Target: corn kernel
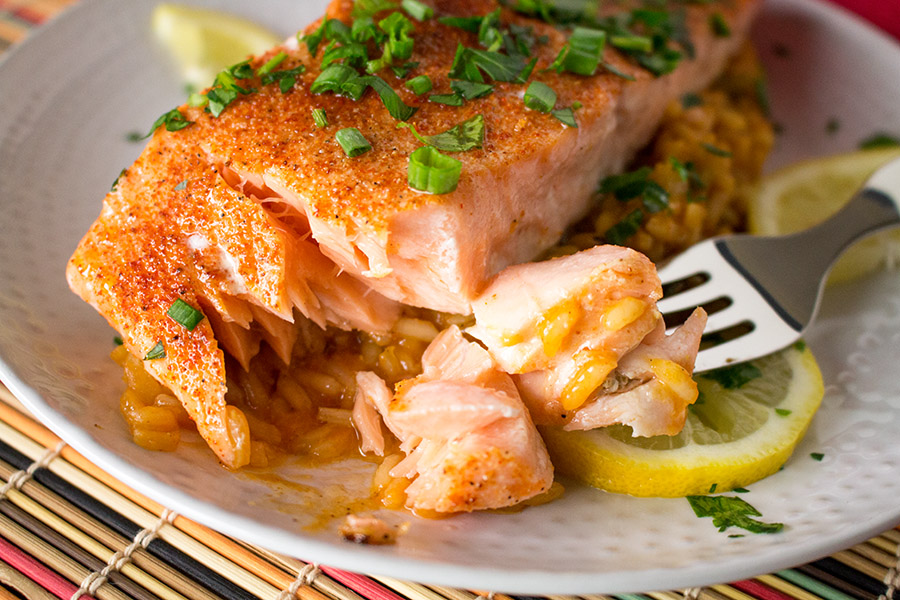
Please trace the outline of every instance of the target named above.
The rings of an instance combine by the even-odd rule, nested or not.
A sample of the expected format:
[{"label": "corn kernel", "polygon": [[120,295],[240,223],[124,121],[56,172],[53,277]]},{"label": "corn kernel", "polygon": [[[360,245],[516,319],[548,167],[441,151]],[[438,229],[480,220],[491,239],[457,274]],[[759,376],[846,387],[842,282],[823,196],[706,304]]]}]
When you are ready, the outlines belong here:
[{"label": "corn kernel", "polygon": [[575,410],[585,403],[593,391],[599,387],[617,365],[617,361],[599,351],[586,349],[577,353],[574,357],[578,364],[575,377],[568,383],[561,394],[560,401],[564,409],[568,411]]},{"label": "corn kernel", "polygon": [[550,358],[556,355],[561,348],[566,337],[580,318],[582,312],[578,304],[573,300],[568,300],[553,307],[543,315],[537,326],[538,334],[542,342],[545,355]]},{"label": "corn kernel", "polygon": [[685,404],[692,404],[698,397],[698,388],[690,373],[683,367],[676,362],[666,359],[654,358],[649,361],[650,368],[654,375],[661,384],[677,398],[685,402]]},{"label": "corn kernel", "polygon": [[619,300],[612,304],[605,312],[603,316],[603,323],[604,327],[612,331],[618,331],[629,325],[638,319],[647,310],[647,304],[642,300],[632,297],[627,297]]}]

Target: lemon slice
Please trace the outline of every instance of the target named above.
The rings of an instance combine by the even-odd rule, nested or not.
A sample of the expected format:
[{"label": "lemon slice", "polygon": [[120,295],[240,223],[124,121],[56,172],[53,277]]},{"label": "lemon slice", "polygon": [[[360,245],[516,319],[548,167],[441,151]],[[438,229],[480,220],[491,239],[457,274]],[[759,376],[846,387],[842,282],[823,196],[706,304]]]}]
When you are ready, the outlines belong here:
[{"label": "lemon slice", "polygon": [[685,428],[677,436],[631,437],[630,427],[616,426],[588,431],[567,432],[557,428],[545,428],[541,430],[557,470],[586,484],[613,492],[642,496],[676,497],[708,493],[714,484],[719,492],[747,485],[777,471],[785,463],[804,434],[824,395],[824,387],[819,369],[810,350],[798,345],[752,362],[761,374],[738,387],[727,389],[719,382],[701,375],[695,376],[702,395],[689,411]]},{"label": "lemon slice", "polygon": [[[833,214],[847,202],[853,194],[878,167],[900,155],[900,147],[854,152],[801,162],[764,177],[755,196],[749,204],[749,226],[752,233],[767,235],[779,235],[805,229],[820,222]],[[829,282],[834,283],[853,279],[881,268],[885,265],[900,262],[900,231],[888,231],[865,239],[855,245],[842,256],[832,269]]]},{"label": "lemon slice", "polygon": [[280,38],[270,31],[254,23],[227,13],[167,3],[162,3],[154,9],[151,22],[154,35],[172,54],[180,65],[185,83],[199,89],[211,85],[216,74],[226,67],[241,61],[252,55],[259,54],[280,43]]}]

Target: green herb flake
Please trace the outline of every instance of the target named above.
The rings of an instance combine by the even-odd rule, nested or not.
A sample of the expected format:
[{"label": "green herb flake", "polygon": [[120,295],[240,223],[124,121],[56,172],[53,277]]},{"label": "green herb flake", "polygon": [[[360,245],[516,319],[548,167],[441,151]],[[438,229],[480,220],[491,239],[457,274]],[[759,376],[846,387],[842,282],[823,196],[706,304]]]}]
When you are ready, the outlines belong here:
[{"label": "green herb flake", "polygon": [[643,211],[639,208],[634,210],[625,217],[618,223],[610,228],[604,233],[604,237],[607,242],[614,245],[623,245],[627,239],[628,239],[638,231],[643,221],[644,215]]},{"label": "green herb flake", "polygon": [[701,146],[708,152],[716,156],[727,158],[732,157],[732,153],[728,151],[708,143],[702,143]]},{"label": "green herb flake", "polygon": [[449,75],[450,79],[460,79],[484,84],[482,73],[494,81],[521,83],[525,83],[533,70],[537,62],[536,58],[529,61],[520,56],[512,56],[495,51],[480,50],[459,45]]},{"label": "green herb flake", "polygon": [[708,493],[709,494],[714,494],[716,491],[717,487],[717,483],[713,483],[710,487]]},{"label": "green herb flake", "polygon": [[490,95],[494,90],[494,86],[490,84],[473,82],[462,80],[451,81],[451,89],[465,100],[472,100]]},{"label": "green herb flake", "polygon": [[685,93],[681,98],[681,103],[683,108],[686,109],[698,106],[702,106],[704,102],[701,96],[695,93]]},{"label": "green herb flake", "polygon": [[780,408],[775,408],[775,413],[780,416],[784,417],[788,416],[792,414],[792,411],[788,409]]},{"label": "green herb flake", "polygon": [[262,76],[271,72],[275,69],[287,58],[287,54],[283,51],[276,54],[256,71],[257,76]]},{"label": "green herb flake", "polygon": [[134,143],[139,142],[144,139],[145,139],[145,135],[137,131],[131,131],[127,133],[125,137],[126,141]]},{"label": "green herb flake", "polygon": [[401,5],[402,9],[413,18],[421,22],[432,18],[434,13],[433,9],[429,6],[417,0],[402,0]]},{"label": "green herb flake", "polygon": [[793,348],[798,351],[802,352],[806,350],[807,346],[805,341],[801,339],[797,341],[793,344]]},{"label": "green herb flake", "polygon": [[270,72],[263,75],[260,82],[264,85],[267,85],[278,82],[281,93],[288,93],[296,85],[297,77],[301,74],[305,72],[305,66],[301,64],[294,68]]},{"label": "green herb flake", "polygon": [[146,354],[143,360],[156,360],[161,359],[166,357],[166,351],[164,346],[161,341],[155,344]]},{"label": "green herb flake", "polygon": [[724,367],[703,373],[699,376],[716,382],[726,389],[736,389],[740,388],[749,382],[762,376],[761,370],[752,363],[743,363]]},{"label": "green herb flake", "polygon": [[407,62],[402,65],[398,66],[392,66],[391,69],[395,76],[401,79],[405,79],[409,74],[413,70],[417,68],[420,64],[419,62],[416,61],[412,62]]},{"label": "green herb flake", "polygon": [[176,107],[157,118],[151,127],[149,132],[144,138],[151,136],[160,126],[165,126],[166,131],[173,132],[178,131],[187,127],[194,122],[188,120]]},{"label": "green herb flake", "polygon": [[111,187],[110,191],[113,192],[117,191],[118,187],[119,180],[127,173],[127,168],[123,168],[115,179]]},{"label": "green herb flake", "polygon": [[731,30],[726,20],[722,14],[718,12],[716,12],[710,15],[709,20],[710,29],[716,37],[726,38],[731,36]]},{"label": "green herb flake", "polygon": [[815,452],[810,454],[810,457],[815,460],[821,462],[823,459],[825,455],[823,453],[819,453]]},{"label": "green herb flake", "polygon": [[745,534],[730,534],[729,533],[728,538],[741,538],[746,537]]},{"label": "green herb flake", "polygon": [[649,178],[653,170],[649,167],[642,167],[633,171],[607,177],[602,180],[599,189],[600,193],[612,193],[618,201],[623,202],[636,198],[640,198],[645,209],[652,214],[668,208],[669,204],[669,193],[656,182]]},{"label": "green herb flake", "polygon": [[435,103],[458,107],[464,105],[464,100],[459,94],[436,94],[429,96],[428,100]]},{"label": "green herb flake", "polygon": [[335,135],[337,141],[348,157],[353,158],[357,157],[371,150],[372,146],[357,128],[351,127],[339,130]]},{"label": "green herb flake", "polygon": [[124,345],[124,342],[121,336],[114,336],[113,341],[114,345],[116,346],[120,346]]},{"label": "green herb flake", "polygon": [[193,331],[196,327],[204,318],[203,313],[186,302],[183,299],[179,298],[172,303],[166,314],[189,331]]},{"label": "green herb flake", "polygon": [[879,148],[900,146],[900,137],[886,132],[878,132],[861,141],[859,145],[859,149],[870,149]]},{"label": "green herb flake", "polygon": [[179,183],[174,187],[174,191],[180,191],[185,189],[187,185],[188,181],[187,178]]},{"label": "green herb flake", "polygon": [[312,115],[316,126],[321,129],[327,127],[328,125],[327,115],[325,110],[320,108],[312,110]]},{"label": "green herb flake", "polygon": [[747,489],[742,487],[737,487],[732,489],[733,492],[742,494],[745,493],[749,493],[750,490]]},{"label": "green herb flake", "polygon": [[770,534],[780,532],[785,526],[781,523],[767,523],[751,518],[762,516],[759,511],[739,497],[731,496],[688,496],[687,499],[696,516],[702,518],[709,517],[713,518],[713,524],[721,533],[730,527],[738,527],[757,534]]},{"label": "green herb flake", "polygon": [[573,107],[565,107],[560,109],[552,110],[550,114],[566,126],[570,128],[578,128],[573,105]]},{"label": "green herb flake", "polygon": [[418,133],[414,126],[404,123],[398,124],[398,126],[408,128],[418,140],[427,145],[446,152],[462,152],[482,147],[485,133],[484,118],[480,113],[442,133],[429,136],[424,136]]}]

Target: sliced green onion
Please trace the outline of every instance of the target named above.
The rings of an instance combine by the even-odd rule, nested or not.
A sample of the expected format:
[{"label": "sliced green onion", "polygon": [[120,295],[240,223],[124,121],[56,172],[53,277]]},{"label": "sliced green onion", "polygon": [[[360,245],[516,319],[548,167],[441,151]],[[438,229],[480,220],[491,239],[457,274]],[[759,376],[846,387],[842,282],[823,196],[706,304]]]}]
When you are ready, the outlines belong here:
[{"label": "sliced green onion", "polygon": [[191,332],[204,318],[204,314],[180,298],[177,298],[167,311],[167,315],[186,329]]},{"label": "sliced green onion", "polygon": [[181,130],[193,123],[189,120],[176,108],[161,115],[153,124],[149,132],[145,137],[148,137],[154,133],[158,127],[164,125],[166,130],[172,132]]},{"label": "sliced green onion", "polygon": [[585,76],[590,76],[595,73],[601,61],[606,39],[606,33],[601,30],[580,27],[576,27],[569,39],[556,58],[550,68],[554,69],[558,72],[566,71]]},{"label": "sliced green onion", "polygon": [[459,94],[437,94],[429,96],[429,101],[435,103],[458,107],[463,105],[464,100]]},{"label": "sliced green onion", "polygon": [[409,157],[408,174],[408,184],[413,189],[433,194],[445,194],[454,191],[457,187],[461,173],[462,161],[443,155],[432,146],[424,146],[413,152]]},{"label": "sliced green onion", "polygon": [[155,360],[163,358],[166,356],[165,348],[162,342],[158,342],[148,351],[143,360]]},{"label": "sliced green onion", "polygon": [[315,123],[318,128],[324,128],[328,126],[328,122],[326,112],[324,109],[318,108],[312,111],[313,119]]},{"label": "sliced green onion", "polygon": [[623,50],[627,50],[639,52],[651,52],[653,49],[653,40],[647,36],[629,35],[617,35],[610,38],[610,44],[614,47]]},{"label": "sliced green onion", "polygon": [[483,97],[492,93],[494,89],[493,85],[489,84],[472,82],[463,80],[451,81],[451,89],[466,100],[471,100]]},{"label": "sliced green onion", "polygon": [[282,51],[274,56],[257,70],[256,74],[259,76],[269,73],[279,66],[287,57],[286,53]]},{"label": "sliced green onion", "polygon": [[347,156],[353,158],[372,150],[372,146],[361,133],[357,128],[351,127],[339,130],[336,134],[335,137]]},{"label": "sliced green onion", "polygon": [[310,87],[310,91],[315,94],[320,94],[326,92],[342,93],[342,87],[347,81],[359,77],[358,73],[350,67],[339,63],[335,63],[322,70],[319,75]]},{"label": "sliced green onion", "polygon": [[411,79],[405,83],[406,87],[418,96],[420,96],[432,90],[433,86],[431,79],[426,75],[421,75]]},{"label": "sliced green onion", "polygon": [[550,112],[553,108],[557,100],[557,95],[555,91],[547,85],[539,81],[532,81],[524,95],[524,103],[529,108],[544,113]]},{"label": "sliced green onion", "polygon": [[432,8],[416,0],[402,0],[401,6],[403,10],[407,12],[410,16],[419,21],[424,21],[429,19],[433,16],[434,12]]}]

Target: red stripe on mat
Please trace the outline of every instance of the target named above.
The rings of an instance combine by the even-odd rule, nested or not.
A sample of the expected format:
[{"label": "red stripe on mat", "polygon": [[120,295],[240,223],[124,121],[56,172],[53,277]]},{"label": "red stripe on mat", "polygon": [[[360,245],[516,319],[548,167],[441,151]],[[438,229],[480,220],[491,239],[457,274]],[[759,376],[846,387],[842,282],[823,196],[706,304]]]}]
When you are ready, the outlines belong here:
[{"label": "red stripe on mat", "polygon": [[[62,600],[68,600],[79,588],[61,576],[27,554],[4,538],[0,537],[0,556],[9,565]],[[82,598],[89,599],[94,597],[83,594]]]},{"label": "red stripe on mat", "polygon": [[729,585],[760,600],[796,600],[791,596],[783,593],[755,580],[742,580],[744,581],[733,582]]},{"label": "red stripe on mat", "polygon": [[332,578],[348,587],[368,600],[407,600],[402,596],[396,594],[367,576],[322,566],[319,568]]}]

